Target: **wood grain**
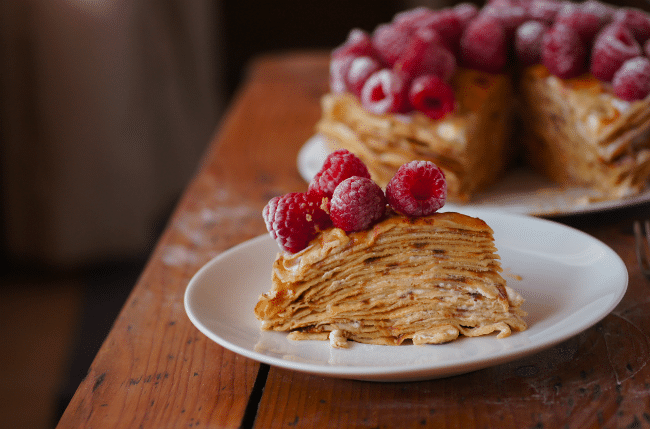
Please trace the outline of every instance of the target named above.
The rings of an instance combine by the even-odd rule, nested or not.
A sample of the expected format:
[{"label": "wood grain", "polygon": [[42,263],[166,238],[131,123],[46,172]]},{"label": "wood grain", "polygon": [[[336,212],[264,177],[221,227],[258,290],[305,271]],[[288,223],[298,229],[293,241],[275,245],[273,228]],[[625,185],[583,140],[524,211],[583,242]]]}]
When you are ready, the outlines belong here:
[{"label": "wood grain", "polygon": [[82,383],[59,423],[61,428],[98,426],[103,428],[150,427],[240,427],[260,364],[226,351],[199,333],[188,320],[183,308],[183,294],[189,280],[202,265],[220,252],[265,231],[260,211],[271,196],[297,189],[304,184],[296,169],[296,156],[300,147],[313,132],[313,125],[319,114],[318,99],[324,90],[326,58],[319,57],[312,67],[306,67],[302,54],[285,60],[261,61],[265,66],[251,66],[251,73],[207,150],[204,160],[178,207],[141,277]]},{"label": "wood grain", "polygon": [[633,251],[632,220],[650,216],[650,204],[632,208],[556,219],[593,235],[612,247],[623,259],[630,273],[628,292],[619,306],[596,326],[552,348],[514,362],[455,377],[411,383],[377,383],[326,378],[265,366],[228,352],[199,333],[184,315],[183,294],[190,277],[209,259],[232,246],[266,231],[259,212],[270,197],[307,187],[296,169],[296,154],[312,133],[320,113],[319,98],[327,90],[328,57],[322,54],[302,53],[262,57],[250,65],[249,75],[210,144],[202,162],[112,330],[59,424],[60,428],[88,427],[121,428],[216,427],[297,428],[301,427],[574,428],[650,427],[650,282],[641,275]]}]

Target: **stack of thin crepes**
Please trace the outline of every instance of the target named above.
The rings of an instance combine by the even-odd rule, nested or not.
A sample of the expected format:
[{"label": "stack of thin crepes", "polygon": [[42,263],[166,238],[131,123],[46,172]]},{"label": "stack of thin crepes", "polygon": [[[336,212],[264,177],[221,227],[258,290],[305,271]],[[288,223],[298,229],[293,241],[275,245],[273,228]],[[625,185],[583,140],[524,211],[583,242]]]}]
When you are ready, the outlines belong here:
[{"label": "stack of thin crepes", "polygon": [[374,179],[381,186],[385,186],[401,165],[414,159],[432,161],[443,170],[447,178],[448,198],[453,201],[464,202],[502,177],[517,151],[510,142],[513,130],[515,100],[510,76],[500,75],[459,68],[450,81],[456,96],[456,108],[442,120],[432,120],[417,111],[407,115],[389,114],[376,115],[364,108],[356,97],[348,93],[326,94],[322,100],[322,116],[316,127],[330,149],[344,148],[356,154],[366,164]]},{"label": "stack of thin crepes", "polygon": [[498,332],[497,338],[507,337],[514,331],[524,331],[527,326],[523,318],[526,314],[520,307],[524,301],[520,295],[506,285],[494,243],[492,230],[483,220],[456,213],[436,213],[426,217],[412,218],[393,214],[369,230],[346,234],[342,229],[332,228],[321,233],[305,250],[294,254],[280,253],[273,265],[272,289],[261,296],[254,310],[264,330],[290,331],[289,339],[329,339],[333,347],[346,347],[348,339],[367,344],[398,345],[409,339],[415,344],[436,344],[452,341],[460,335],[477,336]]},{"label": "stack of thin crepes", "polygon": [[590,75],[574,79],[563,80],[551,75],[542,65],[527,68],[523,76],[521,86],[526,108],[522,110],[527,130],[524,140],[527,144],[531,164],[558,183],[570,183],[590,186],[600,191],[604,198],[617,198],[635,194],[644,189],[650,176],[650,97],[630,103],[622,101],[605,88],[604,84]]}]

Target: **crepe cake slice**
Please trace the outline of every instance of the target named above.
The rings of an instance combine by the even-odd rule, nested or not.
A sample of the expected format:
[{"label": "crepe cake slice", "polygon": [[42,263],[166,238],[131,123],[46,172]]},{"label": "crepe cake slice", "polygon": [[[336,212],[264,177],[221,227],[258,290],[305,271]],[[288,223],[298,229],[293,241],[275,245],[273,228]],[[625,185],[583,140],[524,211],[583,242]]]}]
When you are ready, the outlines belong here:
[{"label": "crepe cake slice", "polygon": [[524,140],[528,148],[530,162],[544,174],[560,184],[587,186],[600,191],[603,199],[618,198],[634,195],[645,189],[650,178],[650,97],[630,102],[624,101],[615,96],[607,86],[589,74],[569,79],[560,79],[550,74],[543,64],[527,68],[522,78],[521,87],[526,106],[524,117],[529,132]]},{"label": "crepe cake slice", "polygon": [[347,347],[347,339],[369,344],[398,345],[410,340],[414,344],[438,344],[455,340],[461,335],[472,337],[498,332],[497,338],[508,337],[512,331],[524,331],[527,326],[523,318],[526,313],[520,308],[524,300],[519,294],[505,284],[491,229],[483,220],[452,212],[445,212],[417,218],[408,217],[392,213],[368,230],[348,233],[338,228],[330,228],[321,233],[302,251],[295,253],[281,252],[274,262],[272,272],[272,289],[261,296],[255,308],[255,315],[262,323],[262,330],[289,331],[289,338],[296,340],[313,339],[328,340],[333,347]]},{"label": "crepe cake slice", "polygon": [[510,77],[504,74],[493,74],[470,69],[458,68],[450,81],[456,95],[456,109],[441,119],[432,119],[417,111],[406,114],[376,114],[365,108],[357,97],[349,93],[328,93],[321,99],[322,115],[315,128],[330,150],[344,148],[358,155],[368,167],[374,180],[384,187],[401,165],[415,159],[431,161],[444,170],[448,184],[448,199],[458,202],[467,202],[472,196],[500,179],[516,155],[510,140],[513,132],[515,101]]}]

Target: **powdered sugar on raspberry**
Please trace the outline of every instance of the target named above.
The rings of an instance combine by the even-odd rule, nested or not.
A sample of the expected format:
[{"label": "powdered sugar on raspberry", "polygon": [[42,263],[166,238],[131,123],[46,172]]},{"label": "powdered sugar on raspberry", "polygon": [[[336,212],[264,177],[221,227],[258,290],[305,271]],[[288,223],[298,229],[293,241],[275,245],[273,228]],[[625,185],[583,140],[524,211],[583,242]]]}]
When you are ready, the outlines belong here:
[{"label": "powdered sugar on raspberry", "polygon": [[425,115],[434,120],[442,119],[449,113],[454,110],[455,98],[453,89],[437,76],[433,75],[423,75],[416,78],[412,83],[409,90],[409,101],[414,107]]},{"label": "powdered sugar on raspberry", "polygon": [[561,2],[554,0],[535,0],[537,1],[532,1],[525,5],[527,12],[528,18],[549,24],[553,23],[559,10],[562,6]]},{"label": "powdered sugar on raspberry", "polygon": [[370,174],[366,166],[356,155],[345,149],[339,149],[328,155],[321,168],[309,184],[308,193],[313,199],[326,197],[331,199],[335,189],[342,181],[350,177],[355,176],[370,178]]},{"label": "powdered sugar on raspberry", "polygon": [[355,176],[342,181],[337,187],[333,195],[330,206],[330,215],[334,225],[348,232],[364,230],[369,227],[383,216],[386,210],[386,199],[383,191],[375,182],[368,178]]},{"label": "powdered sugar on raspberry", "polygon": [[423,74],[433,74],[446,81],[450,79],[456,68],[456,62],[455,57],[442,42],[441,37],[437,31],[429,28],[420,28],[413,36],[407,48],[394,65],[394,70],[401,74],[409,81]]},{"label": "powdered sugar on raspberry", "polygon": [[582,4],[577,4],[566,2],[559,11],[556,17],[556,23],[564,24],[574,29],[585,46],[589,46],[601,26],[601,20],[599,16],[583,7]]},{"label": "powdered sugar on raspberry", "polygon": [[[390,204],[394,211],[409,216],[426,216],[434,213],[444,205],[447,193],[446,180],[443,171],[430,161],[413,161],[402,166],[388,184],[386,192],[370,178],[367,168],[360,159],[345,149],[341,149],[332,153],[326,160],[318,176],[311,182],[307,193],[294,192],[272,198],[263,209],[262,214],[269,233],[282,249],[291,253],[299,252],[306,248],[319,233],[333,226],[348,232],[366,230],[384,217]],[[345,176],[352,171],[361,171],[362,176],[353,175]],[[335,188],[327,198],[325,194],[331,185]]]},{"label": "powdered sugar on raspberry", "polygon": [[351,63],[347,71],[346,86],[349,91],[359,97],[365,83],[370,76],[382,68],[380,62],[373,58],[366,56],[362,56],[360,57],[356,57]]},{"label": "powdered sugar on raspberry", "polygon": [[376,72],[369,77],[364,85],[361,94],[361,104],[368,110],[376,114],[397,113],[404,113],[407,105],[407,94],[408,88],[405,78],[400,74],[395,72],[391,69],[383,69]]},{"label": "powdered sugar on raspberry", "polygon": [[346,56],[351,56],[355,57],[360,56],[374,56],[376,53],[372,44],[371,36],[363,30],[356,28],[350,31],[344,44],[339,47],[332,52],[332,58],[340,58]]},{"label": "powdered sugar on raspberry", "polygon": [[[601,81],[610,83],[614,74],[626,60],[641,55],[649,57],[650,51],[650,13],[631,7],[617,7],[598,0],[584,0],[573,2],[561,0],[489,0],[481,7],[469,2],[435,10],[427,7],[419,7],[396,14],[391,22],[380,24],[370,33],[357,29],[352,29],[344,43],[333,51],[330,75],[331,89],[333,93],[348,92],[357,96],[367,110],[376,114],[400,114],[420,110],[408,101],[408,89],[414,79],[423,74],[434,74],[449,83],[458,65],[490,73],[503,73],[507,69],[543,63],[550,73],[562,79],[570,79],[589,71]],[[428,32],[435,35],[435,44],[430,36],[420,37]],[[517,61],[511,64],[512,53],[516,54]],[[608,27],[616,27],[618,31],[611,31]]]},{"label": "powdered sugar on raspberry", "polygon": [[318,201],[310,199],[305,193],[295,193],[295,192],[272,198],[265,206],[262,213],[268,231],[283,250],[293,253],[303,250],[316,235],[320,231],[326,229],[332,224],[328,214],[320,208]]},{"label": "powdered sugar on raspberry", "polygon": [[516,31],[515,38],[515,50],[518,58],[525,66],[536,64],[541,61],[541,46],[543,34],[548,30],[548,26],[542,22],[536,21],[528,21],[520,26]]},{"label": "powdered sugar on raspberry", "polygon": [[513,34],[517,28],[527,20],[527,14],[524,7],[516,5],[503,5],[499,6],[495,5],[490,5],[485,7],[481,13],[485,15],[492,16],[498,19],[504,29],[509,37]]},{"label": "powdered sugar on raspberry", "polygon": [[632,101],[642,99],[650,94],[650,59],[640,56],[626,61],[614,75],[612,82],[614,93],[620,98],[626,101]]},{"label": "powdered sugar on raspberry", "polygon": [[386,196],[389,204],[396,211],[408,216],[426,216],[434,213],[445,205],[447,194],[447,186],[444,174],[440,168],[430,161],[412,161],[401,166],[388,184],[386,190]]},{"label": "powdered sugar on raspberry", "polygon": [[583,73],[586,69],[587,52],[579,35],[574,29],[565,24],[557,23],[543,35],[542,41],[541,56],[542,62],[549,70],[553,74],[561,78],[573,78]]},{"label": "powdered sugar on raspberry", "polygon": [[329,76],[330,90],[334,93],[342,93],[348,91],[347,78],[351,65],[355,58],[356,57],[350,55],[346,56],[333,57],[329,65]]},{"label": "powdered sugar on raspberry", "polygon": [[592,54],[590,70],[595,77],[603,81],[608,82],[612,79],[614,74],[622,65],[627,60],[638,56],[642,54],[642,49],[628,28],[623,24],[619,22],[614,22],[603,29],[595,39]]},{"label": "powdered sugar on raspberry", "polygon": [[372,43],[380,58],[386,65],[391,66],[395,63],[408,44],[412,33],[412,28],[402,26],[387,24],[380,24],[375,30],[372,35]]},{"label": "powdered sugar on raspberry", "polygon": [[633,8],[628,8],[624,7],[615,11],[613,15],[613,19],[615,22],[619,22],[623,24],[628,28],[629,28],[633,35],[640,44],[642,44],[650,38],[650,16],[645,12],[639,9]]},{"label": "powdered sugar on raspberry", "polygon": [[458,19],[462,29],[464,30],[468,23],[477,16],[479,12],[478,8],[475,4],[471,3],[464,2],[456,5],[452,9],[454,13]]},{"label": "powdered sugar on raspberry", "polygon": [[460,41],[460,52],[462,63],[467,67],[493,73],[500,73],[506,64],[508,47],[506,33],[500,21],[495,16],[480,14],[468,24],[464,32]]}]

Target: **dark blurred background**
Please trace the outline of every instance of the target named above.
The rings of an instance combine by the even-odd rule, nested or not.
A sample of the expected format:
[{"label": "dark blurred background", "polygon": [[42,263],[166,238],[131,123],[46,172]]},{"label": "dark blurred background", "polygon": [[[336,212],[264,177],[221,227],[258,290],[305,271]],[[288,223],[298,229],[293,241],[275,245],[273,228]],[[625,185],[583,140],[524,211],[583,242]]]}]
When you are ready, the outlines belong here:
[{"label": "dark blurred background", "polygon": [[[378,1],[374,0],[331,0],[324,2],[297,0],[256,1],[250,0],[169,0],[161,3],[145,0],[0,0],[0,254],[0,427],[53,428],[84,375],[142,270],[183,189],[191,179],[205,147],[219,127],[220,118],[240,84],[250,58],[258,54],[293,49],[329,49],[343,42],[352,27],[372,30],[379,23],[388,22],[397,11],[421,5],[437,8],[455,3],[447,0]],[[626,4],[646,8],[645,0],[632,0]]]}]

